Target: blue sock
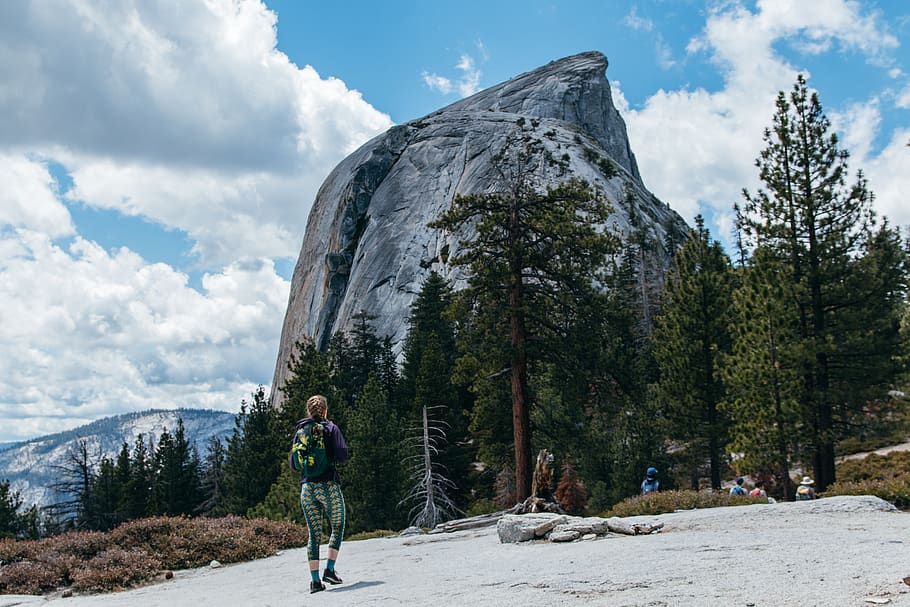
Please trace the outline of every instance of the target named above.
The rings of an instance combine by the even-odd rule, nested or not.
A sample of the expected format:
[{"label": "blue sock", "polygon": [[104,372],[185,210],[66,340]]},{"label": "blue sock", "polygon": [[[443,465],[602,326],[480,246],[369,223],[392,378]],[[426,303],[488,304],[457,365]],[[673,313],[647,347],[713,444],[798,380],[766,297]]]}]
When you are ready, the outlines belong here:
[{"label": "blue sock", "polygon": [[335,560],[329,559],[328,558],[326,565],[326,569],[329,571],[334,571]]},{"label": "blue sock", "polygon": [[319,581],[319,573],[318,569],[314,570],[310,570],[312,581],[317,582]]}]

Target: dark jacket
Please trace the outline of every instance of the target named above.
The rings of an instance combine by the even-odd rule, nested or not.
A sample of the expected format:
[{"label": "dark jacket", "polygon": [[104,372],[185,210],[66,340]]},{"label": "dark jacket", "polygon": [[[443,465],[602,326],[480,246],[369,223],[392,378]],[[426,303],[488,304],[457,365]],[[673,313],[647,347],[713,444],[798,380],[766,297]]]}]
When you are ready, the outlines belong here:
[{"label": "dark jacket", "polygon": [[[337,462],[345,462],[349,457],[349,453],[347,444],[339,427],[329,420],[325,425],[327,432],[325,439],[326,450],[329,460],[329,467],[324,473],[314,478],[302,477],[301,483],[313,482],[336,481],[340,481],[335,464]],[[301,428],[305,423],[317,421],[313,418],[308,417],[299,421],[295,425],[295,432]]]}]

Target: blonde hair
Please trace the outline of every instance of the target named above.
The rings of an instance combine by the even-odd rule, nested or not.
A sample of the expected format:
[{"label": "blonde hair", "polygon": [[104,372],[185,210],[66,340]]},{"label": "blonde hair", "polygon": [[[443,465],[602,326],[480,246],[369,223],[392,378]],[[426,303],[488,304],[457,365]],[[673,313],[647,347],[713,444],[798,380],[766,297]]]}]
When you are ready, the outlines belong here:
[{"label": "blonde hair", "polygon": [[327,400],[325,396],[319,395],[312,395],[307,401],[306,406],[308,415],[313,418],[324,421],[327,411]]}]

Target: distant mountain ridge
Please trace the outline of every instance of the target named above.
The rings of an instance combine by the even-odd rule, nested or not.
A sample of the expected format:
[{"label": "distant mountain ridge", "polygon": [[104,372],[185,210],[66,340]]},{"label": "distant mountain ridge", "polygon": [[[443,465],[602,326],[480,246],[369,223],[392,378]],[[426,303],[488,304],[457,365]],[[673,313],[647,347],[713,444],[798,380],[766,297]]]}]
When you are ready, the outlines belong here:
[{"label": "distant mountain ridge", "polygon": [[236,414],[224,411],[188,409],[160,410],[156,409],[103,418],[77,428],[25,441],[0,446],[0,480],[9,480],[14,491],[18,491],[25,507],[35,504],[44,506],[54,502],[58,498],[48,487],[56,480],[52,466],[64,462],[69,450],[81,440],[87,440],[91,448],[108,457],[115,457],[125,441],[133,448],[140,434],[147,441],[151,438],[155,445],[163,430],[173,432],[177,426],[178,418],[183,420],[186,436],[190,444],[195,444],[200,456],[204,456],[207,443],[213,435],[224,441],[233,431]]}]

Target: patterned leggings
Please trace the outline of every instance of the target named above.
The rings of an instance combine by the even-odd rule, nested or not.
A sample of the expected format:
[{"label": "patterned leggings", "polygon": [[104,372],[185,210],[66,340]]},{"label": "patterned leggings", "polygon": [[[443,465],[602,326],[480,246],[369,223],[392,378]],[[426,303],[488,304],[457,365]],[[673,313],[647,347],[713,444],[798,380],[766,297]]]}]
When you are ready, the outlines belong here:
[{"label": "patterned leggings", "polygon": [[343,538],[345,521],[345,504],[339,483],[334,481],[308,482],[302,485],[300,499],[305,518],[309,536],[307,549],[309,560],[318,560],[323,522],[323,514],[327,518],[331,527],[331,533],[328,544],[329,548],[339,549]]}]

